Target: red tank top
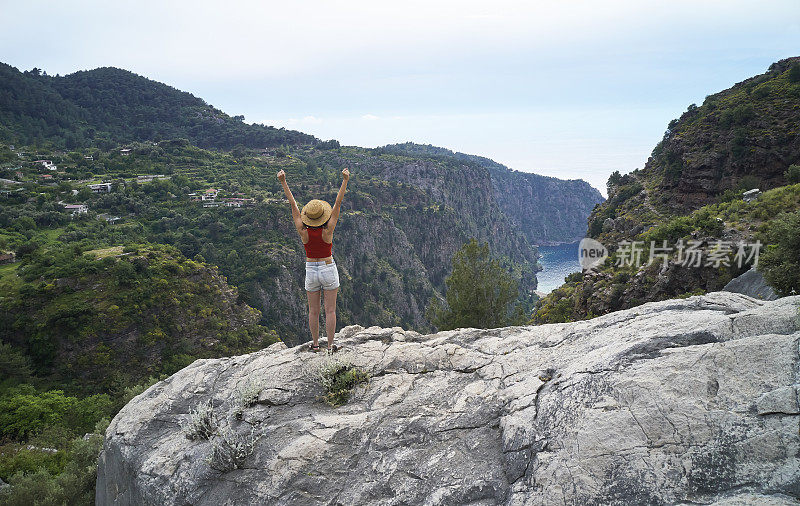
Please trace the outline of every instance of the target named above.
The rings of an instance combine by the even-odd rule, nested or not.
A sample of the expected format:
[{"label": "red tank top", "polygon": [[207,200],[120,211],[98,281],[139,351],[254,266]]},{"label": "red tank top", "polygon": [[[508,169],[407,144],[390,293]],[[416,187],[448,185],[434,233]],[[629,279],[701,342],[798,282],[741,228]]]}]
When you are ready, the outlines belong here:
[{"label": "red tank top", "polygon": [[306,256],[310,258],[325,258],[331,256],[332,248],[332,243],[325,242],[322,238],[322,234],[323,228],[307,228],[309,240],[304,246],[306,252]]}]

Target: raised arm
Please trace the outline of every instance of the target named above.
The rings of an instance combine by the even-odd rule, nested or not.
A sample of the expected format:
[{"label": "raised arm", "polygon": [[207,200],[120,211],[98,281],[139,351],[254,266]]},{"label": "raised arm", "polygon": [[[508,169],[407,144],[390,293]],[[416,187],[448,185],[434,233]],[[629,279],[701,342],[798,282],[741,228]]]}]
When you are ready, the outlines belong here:
[{"label": "raised arm", "polygon": [[334,230],[340,214],[341,203],[345,194],[350,175],[350,171],[346,168],[342,170],[343,180],[335,201],[329,221],[327,229],[329,234],[332,234]]},{"label": "raised arm", "polygon": [[291,207],[292,217],[295,227],[300,233],[303,229],[303,224],[301,218],[300,211],[286,181],[286,176],[284,170],[280,170],[277,174],[277,176],[282,185],[284,191]]}]

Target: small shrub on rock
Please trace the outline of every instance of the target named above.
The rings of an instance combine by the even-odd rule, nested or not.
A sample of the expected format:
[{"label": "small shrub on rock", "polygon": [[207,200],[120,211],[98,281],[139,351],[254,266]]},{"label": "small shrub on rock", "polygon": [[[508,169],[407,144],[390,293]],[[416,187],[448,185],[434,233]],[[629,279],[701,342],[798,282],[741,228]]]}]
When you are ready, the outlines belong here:
[{"label": "small shrub on rock", "polygon": [[368,381],[368,374],[360,369],[353,366],[343,366],[338,369],[331,371],[329,383],[326,394],[324,398],[326,402],[333,406],[339,406],[345,404],[349,399],[354,388],[359,384]]},{"label": "small shrub on rock", "polygon": [[349,399],[355,387],[369,380],[369,374],[354,364],[352,358],[346,355],[329,355],[324,357],[312,371],[312,375],[326,391],[323,397],[324,401],[333,407],[344,405]]},{"label": "small shrub on rock", "polygon": [[263,385],[257,380],[249,380],[241,385],[237,386],[234,393],[235,397],[235,409],[234,414],[237,419],[241,419],[244,409],[251,407],[255,404],[262,389],[263,389]]},{"label": "small shrub on rock", "polygon": [[192,410],[189,415],[189,420],[182,426],[187,438],[191,440],[202,439],[209,440],[217,429],[217,424],[215,419],[212,401],[210,399],[207,403],[199,405],[197,408]]},{"label": "small shrub on rock", "polygon": [[212,441],[212,451],[210,459],[210,467],[221,472],[226,472],[243,467],[246,459],[254,453],[255,446],[261,436],[255,434],[255,429],[251,428],[250,433],[240,434],[229,428],[224,430],[220,433],[219,437]]}]

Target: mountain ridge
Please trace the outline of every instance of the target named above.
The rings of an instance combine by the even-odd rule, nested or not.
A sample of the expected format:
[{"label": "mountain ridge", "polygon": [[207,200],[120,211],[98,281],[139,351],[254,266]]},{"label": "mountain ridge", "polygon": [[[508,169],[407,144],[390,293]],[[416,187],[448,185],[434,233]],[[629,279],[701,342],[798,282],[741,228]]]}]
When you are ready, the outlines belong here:
[{"label": "mountain ridge", "polygon": [[[531,309],[536,297],[537,244],[575,241],[591,209],[602,197],[582,180],[567,181],[514,171],[489,159],[429,146],[424,154],[416,144],[375,149],[341,146],[337,141],[322,141],[302,133],[245,125],[190,94],[113,66],[51,78],[37,69],[23,73],[5,64],[0,69],[0,138],[9,144],[25,136],[36,143],[15,150],[32,151],[19,158],[6,149],[5,178],[16,178],[12,165],[23,162],[24,179],[49,185],[57,200],[85,203],[94,212],[148,224],[146,229],[130,232],[137,241],[175,245],[188,259],[199,255],[219,267],[240,290],[240,298],[262,312],[262,324],[280,332],[293,344],[304,332],[306,318],[301,266],[302,250],[291,230],[284,198],[272,174],[284,168],[300,205],[310,198],[333,199],[341,170],[349,166],[354,175],[343,209],[341,233],[334,249],[344,281],[340,296],[340,321],[426,329],[425,308],[433,297],[442,297],[453,253],[472,237],[485,241],[520,281],[520,298]],[[260,197],[253,205],[263,209],[264,217],[244,208],[231,217],[221,210],[186,208],[189,192],[209,187]],[[116,181],[142,173],[177,177],[178,185],[163,181],[154,195],[150,186],[129,190],[118,183],[110,194],[63,195],[56,185],[85,186],[75,180]],[[54,213],[50,202],[45,207],[15,199],[34,222],[47,223],[42,208]],[[398,247],[383,255],[371,236],[377,232]],[[49,175],[35,160],[51,159],[61,170]],[[0,223],[13,224],[10,208],[0,215]],[[270,296],[274,291],[288,295],[279,301]],[[119,246],[118,240],[104,244],[98,246]]]},{"label": "mountain ridge", "polygon": [[608,201],[595,209],[589,218],[588,235],[600,239],[604,221],[609,218],[627,220],[641,226],[641,230],[677,215],[685,215],[705,205],[718,202],[725,192],[758,188],[763,191],[787,184],[785,172],[790,165],[800,163],[800,134],[795,127],[800,120],[800,57],[792,57],[773,63],[766,72],[739,82],[724,90],[708,95],[701,106],[691,104],[681,116],[670,122],[661,141],[654,148],[644,167],[623,175],[615,173],[608,180]]},{"label": "mountain ridge", "polygon": [[[0,134],[0,139],[10,143],[26,144],[47,141],[68,149],[80,148],[105,140],[120,143],[149,141],[184,137],[201,147],[230,149],[238,145],[253,148],[273,147],[285,144],[318,144],[320,140],[310,135],[285,129],[244,123],[241,116],[232,117],[206,103],[203,99],[165,84],[117,67],[102,67],[55,77],[40,73],[38,69],[24,72],[0,62]],[[20,103],[30,104],[34,115],[19,107]]]},{"label": "mountain ridge", "polygon": [[[729,260],[719,264],[693,265],[678,257],[679,248],[691,243],[707,255],[719,247],[737,248],[742,244],[761,244],[762,262],[751,260],[782,295],[789,295],[800,289],[796,275],[796,247],[789,242],[797,232],[800,184],[800,133],[795,126],[800,123],[800,56],[774,62],[766,72],[744,80],[707,97],[701,106],[692,105],[678,118],[671,121],[644,168],[625,174],[613,173],[607,182],[609,200],[595,207],[589,216],[587,236],[597,240],[609,249],[609,258],[598,269],[570,275],[564,284],[539,301],[533,319],[538,323],[548,323],[589,318],[651,301],[718,290],[751,267]],[[635,267],[624,261],[627,248],[634,242],[639,245],[641,262]],[[666,247],[671,251],[667,262],[648,262],[650,253]],[[754,198],[744,197],[742,192],[756,189]]]}]

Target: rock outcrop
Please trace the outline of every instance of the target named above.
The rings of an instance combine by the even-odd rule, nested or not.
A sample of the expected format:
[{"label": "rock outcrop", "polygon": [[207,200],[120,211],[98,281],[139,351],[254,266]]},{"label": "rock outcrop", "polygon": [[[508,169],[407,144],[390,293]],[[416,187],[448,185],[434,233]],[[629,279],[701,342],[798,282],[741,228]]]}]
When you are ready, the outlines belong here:
[{"label": "rock outcrop", "polygon": [[[138,396],[122,409],[109,426],[98,472],[97,504],[208,504],[509,504],[795,504],[800,494],[798,378],[800,333],[799,296],[765,302],[730,292],[657,302],[582,322],[485,330],[465,329],[422,335],[396,328],[346,326],[337,337],[355,362],[372,376],[343,407],[333,408],[320,401],[321,388],[308,378],[307,367],[327,358],[280,344],[249,355],[196,362]],[[212,401],[221,429],[258,436],[254,451],[239,470],[215,471],[207,460],[214,442],[187,439],[181,428],[191,410]],[[257,384],[258,400],[236,419],[237,398]]]},{"label": "rock outcrop", "polygon": [[773,287],[768,284],[761,273],[754,268],[751,269],[739,276],[733,279],[724,286],[723,290],[732,292],[741,293],[756,298],[764,300],[774,300],[779,298]]}]

